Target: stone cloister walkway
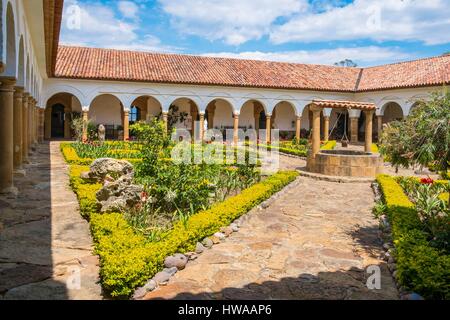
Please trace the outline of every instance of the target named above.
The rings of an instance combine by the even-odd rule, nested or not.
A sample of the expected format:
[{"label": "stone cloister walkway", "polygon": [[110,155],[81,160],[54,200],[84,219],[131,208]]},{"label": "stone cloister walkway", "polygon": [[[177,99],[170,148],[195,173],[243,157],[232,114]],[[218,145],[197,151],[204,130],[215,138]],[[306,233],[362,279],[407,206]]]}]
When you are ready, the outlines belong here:
[{"label": "stone cloister walkway", "polygon": [[59,150],[59,142],[48,142],[39,145],[30,158],[30,164],[25,165],[26,176],[15,175],[15,184],[20,191],[16,199],[0,197],[0,299],[101,299],[101,288],[98,282],[98,258],[92,255],[92,243],[88,223],[80,216],[77,200],[69,185],[68,168]]},{"label": "stone cloister walkway", "polygon": [[[266,209],[254,209],[242,219],[241,229],[219,244],[203,253],[195,260],[188,263],[185,270],[178,272],[166,286],[161,287],[147,295],[146,299],[318,299],[398,299],[398,293],[392,278],[384,262],[379,258],[382,252],[381,244],[377,241],[378,225],[371,212],[374,202],[374,197],[369,183],[349,183],[343,184],[314,180],[304,177],[299,177],[292,188],[288,189]],[[369,290],[366,286],[366,268],[371,265],[378,265],[381,269],[381,290]]]}]

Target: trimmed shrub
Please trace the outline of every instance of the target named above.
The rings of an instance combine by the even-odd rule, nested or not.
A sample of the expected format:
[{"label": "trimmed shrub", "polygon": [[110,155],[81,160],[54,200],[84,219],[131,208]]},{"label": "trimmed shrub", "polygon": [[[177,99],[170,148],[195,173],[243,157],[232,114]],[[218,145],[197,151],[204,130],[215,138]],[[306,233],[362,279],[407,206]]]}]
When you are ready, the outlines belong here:
[{"label": "trimmed shrub", "polygon": [[419,293],[425,297],[431,299],[450,299],[450,256],[435,248],[431,247],[427,239],[428,235],[423,231],[422,224],[416,211],[414,205],[408,198],[401,187],[393,177],[385,175],[378,175],[377,180],[381,188],[386,206],[387,213],[391,221],[393,238],[396,252],[398,280],[402,286],[408,289]]},{"label": "trimmed shrub", "polygon": [[129,297],[135,288],[143,284],[163,268],[164,258],[175,253],[193,251],[197,242],[219,231],[221,227],[226,226],[275,193],[294,180],[298,176],[298,172],[290,171],[280,172],[228,199],[223,202],[215,204],[209,209],[193,215],[186,222],[178,221],[171,230],[162,235],[162,240],[158,242],[149,242],[144,236],[136,234],[121,213],[103,214],[97,213],[95,193],[102,186],[98,184],[90,184],[79,177],[81,172],[89,170],[87,166],[71,166],[70,175],[71,184],[78,197],[82,214],[90,219],[91,230],[95,244],[95,253],[99,255],[101,264],[100,274],[101,282],[105,290],[110,293],[112,297],[121,298]]}]

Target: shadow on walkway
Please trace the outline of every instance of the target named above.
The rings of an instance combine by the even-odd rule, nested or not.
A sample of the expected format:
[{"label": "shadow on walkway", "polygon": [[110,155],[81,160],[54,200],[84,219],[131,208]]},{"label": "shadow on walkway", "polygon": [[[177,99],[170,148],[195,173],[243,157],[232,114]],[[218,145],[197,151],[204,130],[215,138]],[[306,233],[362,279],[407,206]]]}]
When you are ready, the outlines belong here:
[{"label": "shadow on walkway", "polygon": [[39,299],[62,300],[72,298],[91,298],[100,297],[99,286],[95,284],[98,276],[97,268],[98,260],[91,254],[92,246],[88,225],[79,215],[76,197],[68,186],[67,168],[59,151],[59,142],[45,142],[38,145],[29,158],[29,163],[23,166],[24,172],[15,173],[15,185],[19,191],[17,197],[0,197],[0,299]]}]

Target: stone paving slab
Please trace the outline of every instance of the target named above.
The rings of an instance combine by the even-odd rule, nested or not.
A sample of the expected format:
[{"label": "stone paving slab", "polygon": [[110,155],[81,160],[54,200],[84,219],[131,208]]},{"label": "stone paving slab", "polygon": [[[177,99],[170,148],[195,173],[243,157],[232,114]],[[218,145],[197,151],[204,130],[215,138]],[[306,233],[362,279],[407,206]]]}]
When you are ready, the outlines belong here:
[{"label": "stone paving slab", "polygon": [[[398,299],[398,294],[395,284],[385,263],[380,259],[383,249],[377,237],[378,223],[371,213],[374,197],[369,183],[342,184],[299,177],[295,186],[286,191],[266,209],[253,210],[244,217],[240,231],[202,254],[195,260],[188,263],[185,270],[178,272],[167,284],[146,295],[145,299],[336,299]],[[381,270],[382,290],[369,290],[366,285],[367,277],[366,268],[371,265],[378,265]]]},{"label": "stone paving slab", "polygon": [[[24,166],[25,174],[15,175],[15,184],[19,191],[17,198],[0,198],[0,299],[44,299],[48,300],[67,299],[103,299],[99,283],[99,260],[92,253],[93,246],[88,223],[81,217],[77,200],[69,185],[68,168],[60,152],[59,141],[39,144],[30,159],[30,163]],[[80,286],[73,280],[80,278]]]}]

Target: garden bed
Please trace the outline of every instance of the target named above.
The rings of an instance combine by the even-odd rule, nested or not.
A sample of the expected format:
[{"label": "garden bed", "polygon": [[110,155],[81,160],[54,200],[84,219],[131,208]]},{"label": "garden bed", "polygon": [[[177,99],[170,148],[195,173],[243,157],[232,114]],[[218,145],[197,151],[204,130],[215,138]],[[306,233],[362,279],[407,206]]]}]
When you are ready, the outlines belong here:
[{"label": "garden bed", "polygon": [[[426,218],[418,202],[419,195],[407,194],[399,183],[400,179],[385,175],[376,177],[381,189],[386,209],[392,228],[392,236],[395,249],[395,257],[397,264],[397,280],[404,289],[416,292],[429,299],[450,299],[450,257],[448,247],[448,231],[449,221],[448,210],[434,217],[435,221],[429,221],[430,217]],[[430,227],[432,223],[439,227],[438,231]],[[449,183],[444,181],[436,183]],[[439,231],[439,235],[435,233]]]},{"label": "garden bed", "polygon": [[163,268],[164,258],[175,253],[193,251],[197,242],[219,231],[221,227],[227,226],[235,220],[280,190],[295,179],[298,174],[297,172],[280,172],[244,190],[239,194],[231,197],[222,202],[214,204],[208,209],[192,215],[186,220],[176,222],[173,227],[162,235],[159,241],[152,241],[132,228],[122,213],[102,214],[98,213],[95,193],[101,188],[101,184],[91,184],[80,178],[80,174],[88,169],[86,166],[80,166],[72,165],[70,171],[70,178],[72,186],[79,199],[81,214],[90,221],[91,229],[95,245],[95,253],[99,255],[101,264],[100,276],[103,287],[112,297],[121,298],[128,298],[136,287],[142,285],[150,278]]}]

